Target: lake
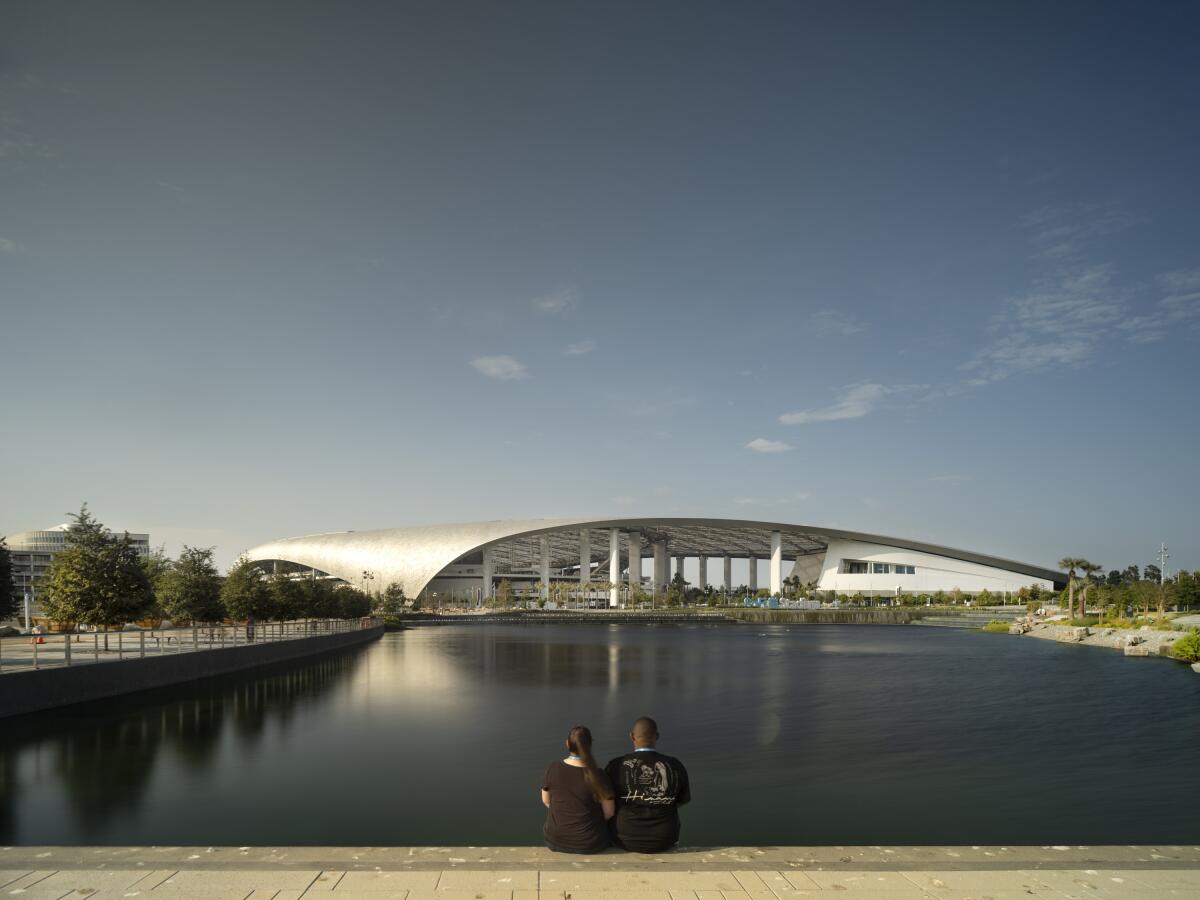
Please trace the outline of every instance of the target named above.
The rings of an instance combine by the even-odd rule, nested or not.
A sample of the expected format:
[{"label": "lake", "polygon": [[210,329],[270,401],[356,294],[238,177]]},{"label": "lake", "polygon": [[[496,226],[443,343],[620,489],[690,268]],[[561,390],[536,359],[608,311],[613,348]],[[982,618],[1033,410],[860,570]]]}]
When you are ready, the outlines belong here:
[{"label": "lake", "polygon": [[625,751],[632,719],[651,714],[660,724],[662,751],[681,757],[691,775],[693,803],[683,809],[683,844],[1148,844],[1200,842],[1200,677],[1178,663],[1024,638],[915,626],[569,625],[446,625],[391,633],[369,646],[301,663],[0,722],[0,844],[317,845],[503,845],[540,843],[539,778],[574,723],[591,726],[600,762]]}]

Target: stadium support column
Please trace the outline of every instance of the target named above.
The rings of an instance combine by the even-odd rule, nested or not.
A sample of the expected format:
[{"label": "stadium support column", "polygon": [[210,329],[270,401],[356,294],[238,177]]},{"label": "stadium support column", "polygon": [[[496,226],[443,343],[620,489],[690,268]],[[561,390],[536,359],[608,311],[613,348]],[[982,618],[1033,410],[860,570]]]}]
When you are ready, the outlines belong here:
[{"label": "stadium support column", "polygon": [[642,573],[641,550],[641,535],[636,532],[629,532],[627,536],[628,546],[628,580],[631,602],[636,592],[640,591]]},{"label": "stadium support column", "polygon": [[723,556],[723,581],[725,594],[729,596],[732,592],[732,558],[729,554]]},{"label": "stadium support column", "polygon": [[698,588],[702,593],[707,587],[707,557],[702,554],[698,558],[699,573],[698,578]]},{"label": "stadium support column", "polygon": [[549,599],[550,573],[550,550],[549,539],[547,535],[543,535],[539,537],[540,551],[540,596],[544,599]]},{"label": "stadium support column", "polygon": [[757,593],[757,558],[752,555],[748,559],[748,587],[751,594]]},{"label": "stadium support column", "polygon": [[610,586],[609,605],[611,609],[619,606],[620,577],[621,566],[620,561],[620,533],[618,529],[611,528],[609,534],[609,552]]},{"label": "stadium support column", "polygon": [[482,586],[482,603],[485,604],[491,599],[493,587],[494,565],[493,557],[491,548],[485,547],[482,552],[482,576],[481,580]]},{"label": "stadium support column", "polygon": [[668,579],[667,574],[669,563],[667,553],[666,540],[660,539],[654,542],[653,549],[654,553],[653,562],[653,591],[656,596],[660,595],[665,588]]},{"label": "stadium support column", "polygon": [[682,580],[684,577],[684,565],[685,557],[681,556],[676,556],[674,559],[674,574],[679,576]]},{"label": "stadium support column", "polygon": [[582,591],[586,585],[590,582],[591,560],[590,529],[583,529],[580,534],[580,562],[579,581]]},{"label": "stadium support column", "polygon": [[771,536],[770,581],[770,588],[772,596],[780,596],[782,592],[782,536],[780,531],[772,531]]}]

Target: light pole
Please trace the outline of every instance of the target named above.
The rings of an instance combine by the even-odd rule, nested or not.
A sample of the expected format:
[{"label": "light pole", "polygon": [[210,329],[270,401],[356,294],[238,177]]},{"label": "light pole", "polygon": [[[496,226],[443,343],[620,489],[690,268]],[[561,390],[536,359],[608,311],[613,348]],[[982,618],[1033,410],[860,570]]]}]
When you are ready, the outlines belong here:
[{"label": "light pole", "polygon": [[1160,549],[1157,555],[1160,565],[1160,587],[1164,584],[1165,580],[1166,566],[1166,561],[1169,557],[1168,549],[1164,543],[1160,543]]}]

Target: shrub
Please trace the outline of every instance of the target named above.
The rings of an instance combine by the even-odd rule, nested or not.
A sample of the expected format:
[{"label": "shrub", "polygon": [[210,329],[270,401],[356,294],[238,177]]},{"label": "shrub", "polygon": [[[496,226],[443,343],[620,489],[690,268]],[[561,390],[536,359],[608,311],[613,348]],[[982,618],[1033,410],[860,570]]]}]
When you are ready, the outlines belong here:
[{"label": "shrub", "polygon": [[993,620],[986,625],[982,627],[983,631],[991,633],[1003,633],[1007,634],[1010,626],[1010,623],[1000,620]]},{"label": "shrub", "polygon": [[1171,648],[1171,654],[1174,658],[1186,663],[1200,662],[1200,629],[1193,628],[1183,637],[1174,642]]}]

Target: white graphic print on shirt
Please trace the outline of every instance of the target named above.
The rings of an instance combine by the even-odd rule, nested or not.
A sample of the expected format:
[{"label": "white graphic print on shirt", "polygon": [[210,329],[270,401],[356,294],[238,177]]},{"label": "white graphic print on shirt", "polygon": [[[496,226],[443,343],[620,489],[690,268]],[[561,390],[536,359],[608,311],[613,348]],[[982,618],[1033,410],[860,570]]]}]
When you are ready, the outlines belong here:
[{"label": "white graphic print on shirt", "polygon": [[651,806],[666,806],[675,804],[678,793],[675,774],[670,767],[660,760],[651,765],[636,759],[625,759],[622,764],[621,776],[622,802]]}]

